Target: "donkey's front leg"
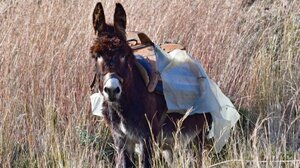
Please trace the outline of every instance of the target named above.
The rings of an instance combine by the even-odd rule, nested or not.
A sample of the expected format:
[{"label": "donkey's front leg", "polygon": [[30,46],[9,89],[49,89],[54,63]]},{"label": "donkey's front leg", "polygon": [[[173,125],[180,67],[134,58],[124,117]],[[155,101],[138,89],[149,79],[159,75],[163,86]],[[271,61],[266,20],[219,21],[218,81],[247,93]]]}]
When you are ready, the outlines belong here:
[{"label": "donkey's front leg", "polygon": [[126,139],[127,138],[123,137],[117,135],[117,136],[112,137],[114,138],[114,145],[116,146],[117,156],[115,157],[116,167],[119,168],[133,168],[135,167],[133,159],[134,159],[133,156],[134,153],[133,152],[134,144]]},{"label": "donkey's front leg", "polygon": [[140,143],[142,151],[141,152],[140,160],[141,166],[143,168],[151,168],[152,162],[152,147],[151,138],[146,138],[148,139],[143,139]]}]

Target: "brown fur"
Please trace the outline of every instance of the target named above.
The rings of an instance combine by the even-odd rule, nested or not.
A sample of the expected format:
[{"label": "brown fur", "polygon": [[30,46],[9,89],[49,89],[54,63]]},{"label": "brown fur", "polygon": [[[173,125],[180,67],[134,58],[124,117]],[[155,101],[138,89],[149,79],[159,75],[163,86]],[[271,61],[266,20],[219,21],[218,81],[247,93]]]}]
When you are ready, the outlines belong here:
[{"label": "brown fur", "polygon": [[[164,96],[154,93],[149,93],[135,63],[135,58],[131,49],[127,43],[125,36],[126,20],[126,15],[123,7],[119,4],[116,5],[116,9],[114,17],[114,25],[106,25],[102,4],[98,3],[95,8],[93,18],[93,24],[97,37],[90,48],[90,52],[96,61],[96,66],[99,89],[103,93],[103,76],[108,73],[115,73],[124,79],[122,86],[122,92],[121,97],[117,100],[112,102],[106,101],[104,104],[104,118],[111,131],[116,149],[116,161],[117,167],[135,167],[133,160],[134,144],[141,144],[141,163],[142,167],[151,167],[151,153],[152,135],[154,135],[154,140],[160,134],[166,136],[172,145],[172,133],[177,130],[177,123],[184,115],[175,113],[167,114],[166,118],[161,119],[166,114],[167,108]],[[207,125],[211,123],[211,117],[208,112],[207,114],[198,114],[189,116],[182,122],[182,135],[202,135],[202,131]]]}]

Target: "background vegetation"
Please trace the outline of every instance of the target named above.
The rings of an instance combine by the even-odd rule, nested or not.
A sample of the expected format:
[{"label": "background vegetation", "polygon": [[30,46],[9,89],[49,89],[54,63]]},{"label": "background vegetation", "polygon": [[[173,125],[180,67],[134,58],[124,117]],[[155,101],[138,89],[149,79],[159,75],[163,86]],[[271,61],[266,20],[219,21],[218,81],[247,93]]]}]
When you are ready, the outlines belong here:
[{"label": "background vegetation", "polygon": [[[130,1],[120,0],[128,14],[128,29],[142,31],[149,35],[157,44],[167,41],[178,42],[186,46],[188,51],[202,63],[210,77],[216,81],[224,92],[232,99],[242,115],[242,119],[223,152],[217,155],[209,149],[204,149],[202,167],[300,167],[300,37],[300,0],[294,0],[209,0],[182,1],[174,0],[134,0]],[[50,0],[0,0],[0,7],[0,167],[112,167],[113,147],[109,133],[101,119],[90,115],[89,85],[93,77],[93,62],[88,53],[93,36],[92,21],[92,12],[96,1]],[[199,167],[200,158],[196,156],[189,150],[176,146],[175,153],[174,167]],[[103,4],[108,20],[112,21],[115,0],[104,0]],[[154,167],[167,167],[160,157],[161,151],[156,149],[154,161]]]}]

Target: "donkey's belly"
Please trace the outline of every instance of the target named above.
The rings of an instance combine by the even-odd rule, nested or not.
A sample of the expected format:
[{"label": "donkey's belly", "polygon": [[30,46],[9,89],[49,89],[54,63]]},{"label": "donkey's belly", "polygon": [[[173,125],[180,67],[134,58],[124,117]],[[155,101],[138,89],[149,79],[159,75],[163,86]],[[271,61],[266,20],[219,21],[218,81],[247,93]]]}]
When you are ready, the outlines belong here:
[{"label": "donkey's belly", "polygon": [[162,128],[162,133],[164,140],[165,138],[166,143],[171,145],[173,144],[175,139],[180,141],[183,145],[187,145],[190,141],[194,139],[195,137],[204,138],[205,134],[208,130],[212,122],[212,118],[210,114],[210,113],[199,114],[195,114],[187,117],[183,120],[183,115],[178,113],[169,113],[167,117]]}]

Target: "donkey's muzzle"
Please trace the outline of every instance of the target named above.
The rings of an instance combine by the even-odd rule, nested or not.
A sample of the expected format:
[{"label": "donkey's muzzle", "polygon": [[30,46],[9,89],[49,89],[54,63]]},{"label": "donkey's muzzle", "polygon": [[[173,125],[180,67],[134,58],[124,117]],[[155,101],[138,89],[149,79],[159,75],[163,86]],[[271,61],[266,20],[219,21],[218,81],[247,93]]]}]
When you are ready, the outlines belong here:
[{"label": "donkey's muzzle", "polygon": [[122,92],[121,81],[122,81],[120,77],[115,74],[111,73],[104,76],[105,80],[103,90],[103,94],[105,99],[109,101],[113,102],[120,98],[121,92]]},{"label": "donkey's muzzle", "polygon": [[116,100],[118,96],[117,96],[121,91],[120,87],[112,88],[105,87],[104,90],[104,91],[108,96],[109,101],[116,101]]}]

